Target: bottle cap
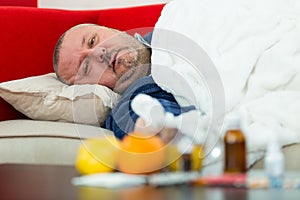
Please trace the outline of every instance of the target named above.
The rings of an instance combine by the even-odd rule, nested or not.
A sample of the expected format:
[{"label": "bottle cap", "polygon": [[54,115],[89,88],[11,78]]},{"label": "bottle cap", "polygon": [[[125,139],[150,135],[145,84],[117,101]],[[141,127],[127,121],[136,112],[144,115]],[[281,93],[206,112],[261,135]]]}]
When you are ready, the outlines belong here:
[{"label": "bottle cap", "polygon": [[177,148],[180,153],[184,154],[188,154],[192,153],[194,147],[193,140],[190,138],[186,136],[182,136],[179,140],[177,144]]},{"label": "bottle cap", "polygon": [[272,137],[269,141],[268,145],[267,146],[267,153],[280,153],[281,151],[281,146],[278,141],[277,139],[273,138]]},{"label": "bottle cap", "polygon": [[267,149],[267,153],[280,153],[281,151],[281,144],[280,144],[278,136],[281,134],[281,128],[278,122],[276,121],[271,121],[268,123],[272,126],[271,130],[272,132],[272,136],[268,138],[270,139],[268,141],[266,151]]},{"label": "bottle cap", "polygon": [[235,113],[236,114],[228,114],[226,117],[225,124],[226,130],[231,129],[240,129],[241,127],[241,118],[239,114]]}]

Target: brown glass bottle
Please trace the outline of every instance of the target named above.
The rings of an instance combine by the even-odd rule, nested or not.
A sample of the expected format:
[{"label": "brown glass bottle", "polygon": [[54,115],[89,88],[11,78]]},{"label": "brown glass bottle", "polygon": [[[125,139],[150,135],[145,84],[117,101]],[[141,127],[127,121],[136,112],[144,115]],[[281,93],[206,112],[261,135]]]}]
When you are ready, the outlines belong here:
[{"label": "brown glass bottle", "polygon": [[247,164],[246,157],[246,140],[244,135],[239,126],[239,123],[235,123],[233,127],[229,127],[224,137],[225,157],[224,169],[224,173],[245,173],[247,169],[246,164]]}]

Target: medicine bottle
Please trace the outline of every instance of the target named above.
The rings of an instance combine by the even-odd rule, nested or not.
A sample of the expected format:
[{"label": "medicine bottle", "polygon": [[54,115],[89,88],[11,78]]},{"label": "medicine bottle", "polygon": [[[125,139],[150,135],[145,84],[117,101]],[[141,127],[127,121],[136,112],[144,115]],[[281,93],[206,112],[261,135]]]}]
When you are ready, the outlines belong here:
[{"label": "medicine bottle", "polygon": [[194,143],[193,139],[185,136],[182,136],[176,145],[176,149],[173,149],[173,151],[176,151],[178,156],[177,157],[173,156],[173,157],[177,159],[167,167],[171,171],[200,171],[202,166],[203,154],[204,148],[201,144]]},{"label": "medicine bottle", "polygon": [[202,167],[202,163],[204,155],[204,149],[203,145],[197,144],[195,144],[190,147],[194,147],[191,149],[186,149],[183,153],[180,149],[179,150],[177,145],[168,145],[166,148],[166,160],[167,166],[166,170],[169,171],[200,171]]},{"label": "medicine bottle", "polygon": [[177,149],[181,156],[180,157],[180,158],[177,162],[177,169],[181,171],[191,171],[192,161],[192,154],[194,146],[193,141],[189,138],[185,136],[184,136],[182,137],[181,137],[177,144]]},{"label": "medicine bottle", "polygon": [[270,186],[274,188],[278,188],[282,187],[284,176],[284,156],[281,150],[281,147],[278,141],[274,137],[269,140],[269,141],[266,152],[265,161],[264,160],[265,170],[267,175],[269,179]]},{"label": "medicine bottle", "polygon": [[224,173],[245,173],[247,168],[246,165],[246,140],[244,134],[241,129],[241,124],[240,119],[238,115],[234,116],[229,116],[226,131],[224,138],[225,158],[224,156],[225,161],[224,166]]}]

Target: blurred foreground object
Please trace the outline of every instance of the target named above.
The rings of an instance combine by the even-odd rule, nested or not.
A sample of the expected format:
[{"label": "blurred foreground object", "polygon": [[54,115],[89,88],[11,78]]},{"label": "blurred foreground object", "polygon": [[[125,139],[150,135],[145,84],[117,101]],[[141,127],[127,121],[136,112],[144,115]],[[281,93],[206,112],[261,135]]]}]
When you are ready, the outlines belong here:
[{"label": "blurred foreground object", "polygon": [[85,174],[100,173],[107,172],[111,172],[115,171],[116,167],[116,157],[119,150],[119,140],[113,136],[104,136],[100,137],[83,140],[78,152],[76,163],[76,168],[80,174]]}]

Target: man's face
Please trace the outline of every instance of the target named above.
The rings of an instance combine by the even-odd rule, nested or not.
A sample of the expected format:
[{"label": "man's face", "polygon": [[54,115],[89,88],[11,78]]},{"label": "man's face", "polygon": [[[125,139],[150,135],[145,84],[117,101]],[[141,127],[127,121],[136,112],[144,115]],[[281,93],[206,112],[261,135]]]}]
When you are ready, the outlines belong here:
[{"label": "man's face", "polygon": [[[104,27],[93,25],[86,25],[77,27],[66,32],[65,36],[63,40],[59,55],[58,69],[57,71],[63,80],[65,80],[71,84],[98,84],[106,86],[112,89],[123,87],[121,90],[125,89],[136,79],[147,74],[149,67],[142,64],[149,64],[150,55],[146,53],[144,56],[145,47],[142,44],[132,37],[122,32]],[[140,77],[134,77],[138,68],[146,68],[138,73]]]}]

